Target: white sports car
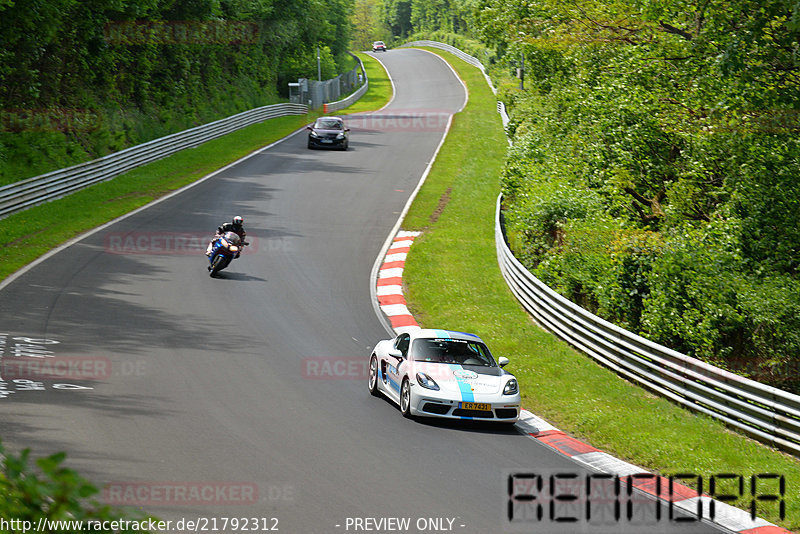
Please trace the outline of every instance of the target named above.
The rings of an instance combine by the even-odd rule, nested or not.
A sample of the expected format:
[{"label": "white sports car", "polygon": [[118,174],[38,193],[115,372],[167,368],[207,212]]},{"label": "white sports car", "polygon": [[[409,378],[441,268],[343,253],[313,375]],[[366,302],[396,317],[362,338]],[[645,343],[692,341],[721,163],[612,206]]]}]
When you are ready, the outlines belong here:
[{"label": "white sports car", "polygon": [[519,419],[521,402],[517,380],[513,375],[501,368],[509,362],[503,356],[496,362],[486,346],[478,336],[472,334],[432,329],[423,329],[409,333],[403,333],[392,339],[378,342],[371,356],[369,366],[369,391],[376,396],[382,394],[398,404],[404,417],[422,416],[493,421],[513,423]]}]

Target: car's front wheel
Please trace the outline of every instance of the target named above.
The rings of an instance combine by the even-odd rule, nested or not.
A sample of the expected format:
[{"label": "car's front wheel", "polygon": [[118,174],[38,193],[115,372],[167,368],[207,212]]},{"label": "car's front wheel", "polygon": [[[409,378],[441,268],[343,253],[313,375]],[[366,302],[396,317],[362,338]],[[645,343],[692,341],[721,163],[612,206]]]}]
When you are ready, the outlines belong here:
[{"label": "car's front wheel", "polygon": [[369,389],[370,393],[374,396],[379,396],[378,385],[377,387],[378,375],[378,363],[377,359],[375,355],[373,355],[370,361],[369,372]]},{"label": "car's front wheel", "polygon": [[410,407],[411,403],[410,384],[407,378],[403,382],[401,387],[400,398],[400,408],[403,416],[407,418],[412,418]]}]

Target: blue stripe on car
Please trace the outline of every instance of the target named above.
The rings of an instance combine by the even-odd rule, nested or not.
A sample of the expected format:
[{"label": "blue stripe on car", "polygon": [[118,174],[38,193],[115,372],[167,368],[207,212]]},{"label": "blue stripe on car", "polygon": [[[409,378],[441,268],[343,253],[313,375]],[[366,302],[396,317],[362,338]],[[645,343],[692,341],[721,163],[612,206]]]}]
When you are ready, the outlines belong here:
[{"label": "blue stripe on car", "polygon": [[434,331],[437,337],[443,339],[451,339],[452,337],[451,333],[449,331],[436,329]]},{"label": "blue stripe on car", "polygon": [[387,367],[390,372],[384,374],[386,379],[391,388],[399,392],[400,386],[396,381],[391,378],[392,376],[391,372],[398,374],[397,368],[387,363]]},{"label": "blue stripe on car", "polygon": [[396,381],[392,380],[388,374],[383,373],[381,368],[382,367],[378,366],[377,375],[377,381],[385,381],[389,386],[398,391],[400,388]]},{"label": "blue stripe on car", "polygon": [[[464,380],[458,377],[454,373],[454,377],[458,385],[461,396],[462,402],[474,402],[474,396],[471,385]],[[459,370],[463,370],[463,366],[456,364],[448,364],[449,369],[454,372]],[[460,418],[470,420],[474,418],[463,416]]]},{"label": "blue stripe on car", "polygon": [[400,389],[400,387],[398,383],[387,376],[388,383],[394,390],[399,391]]},{"label": "blue stripe on car", "polygon": [[456,332],[454,331],[453,333],[467,336],[471,337],[477,340],[480,340],[479,336],[476,335],[471,333],[463,332]]}]

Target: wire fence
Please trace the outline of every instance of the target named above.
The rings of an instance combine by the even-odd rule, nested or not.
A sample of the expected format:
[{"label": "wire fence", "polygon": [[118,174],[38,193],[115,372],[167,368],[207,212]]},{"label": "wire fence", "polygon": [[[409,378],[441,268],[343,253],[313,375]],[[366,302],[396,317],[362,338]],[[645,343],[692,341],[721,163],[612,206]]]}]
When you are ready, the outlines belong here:
[{"label": "wire fence", "polygon": [[[354,68],[332,79],[321,81],[303,78],[299,80],[297,84],[291,84],[296,88],[289,98],[293,102],[305,104],[312,109],[317,109],[326,105],[329,107],[333,104],[340,105],[338,103],[346,100],[352,103],[366,92],[367,76],[361,60],[356,55],[350,54],[359,62]],[[350,101],[354,91],[359,95]],[[347,98],[342,100],[342,95],[352,94]],[[347,106],[342,104],[339,109]]]},{"label": "wire fence", "polygon": [[356,69],[360,69],[360,76],[359,80],[363,80],[363,84],[353,93],[344,99],[329,103],[324,104],[324,109],[325,113],[338,111],[348,107],[358,100],[367,92],[369,85],[369,81],[361,59],[354,55],[358,61],[359,65]]}]

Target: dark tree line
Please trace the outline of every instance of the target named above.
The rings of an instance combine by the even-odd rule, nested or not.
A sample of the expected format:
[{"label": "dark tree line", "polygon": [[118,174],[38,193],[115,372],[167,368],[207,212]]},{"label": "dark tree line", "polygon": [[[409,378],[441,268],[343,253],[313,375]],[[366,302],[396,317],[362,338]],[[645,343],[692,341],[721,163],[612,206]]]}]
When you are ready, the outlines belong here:
[{"label": "dark tree line", "polygon": [[[351,29],[349,0],[143,0],[0,0],[0,113],[4,114],[0,136],[0,180],[20,179],[26,165],[37,167],[38,159],[79,160],[201,122],[275,101],[297,77],[316,76],[316,46],[323,47],[323,74],[332,78],[347,52]],[[62,128],[40,115],[85,113],[88,109],[101,118],[90,128]]]}]

